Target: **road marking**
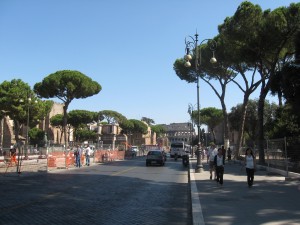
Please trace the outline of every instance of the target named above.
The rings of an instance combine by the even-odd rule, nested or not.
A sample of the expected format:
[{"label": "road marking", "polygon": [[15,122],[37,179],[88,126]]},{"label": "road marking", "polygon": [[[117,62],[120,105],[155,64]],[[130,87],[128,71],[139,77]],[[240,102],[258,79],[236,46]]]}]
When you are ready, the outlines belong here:
[{"label": "road marking", "polygon": [[114,176],[122,174],[134,169],[138,167],[132,167],[130,168],[129,168],[125,170],[119,171],[112,174],[110,175],[113,176]]}]

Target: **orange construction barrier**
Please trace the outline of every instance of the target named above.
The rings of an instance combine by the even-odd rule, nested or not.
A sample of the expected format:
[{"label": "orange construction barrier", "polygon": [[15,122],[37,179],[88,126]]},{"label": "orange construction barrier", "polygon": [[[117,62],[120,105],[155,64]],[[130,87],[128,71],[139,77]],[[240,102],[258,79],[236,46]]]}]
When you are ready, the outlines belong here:
[{"label": "orange construction barrier", "polygon": [[11,166],[13,163],[17,164],[16,155],[16,153],[13,153],[11,156],[10,162]]},{"label": "orange construction barrier", "polygon": [[54,156],[49,156],[48,159],[48,167],[57,167],[56,162],[56,157]]}]

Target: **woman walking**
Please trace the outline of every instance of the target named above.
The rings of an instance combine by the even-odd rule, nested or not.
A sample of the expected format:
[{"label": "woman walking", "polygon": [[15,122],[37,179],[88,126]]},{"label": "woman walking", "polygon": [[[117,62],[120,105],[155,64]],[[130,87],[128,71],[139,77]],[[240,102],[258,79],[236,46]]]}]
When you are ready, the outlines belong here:
[{"label": "woman walking", "polygon": [[245,164],[247,176],[247,179],[248,187],[252,187],[254,179],[254,173],[256,168],[255,159],[254,154],[253,156],[253,151],[249,148],[247,148],[246,151],[245,160]]},{"label": "woman walking", "polygon": [[214,163],[216,167],[216,174],[217,180],[216,180],[222,187],[223,183],[224,167],[225,163],[225,156],[223,154],[222,148],[219,148],[218,151],[217,155],[214,158]]}]

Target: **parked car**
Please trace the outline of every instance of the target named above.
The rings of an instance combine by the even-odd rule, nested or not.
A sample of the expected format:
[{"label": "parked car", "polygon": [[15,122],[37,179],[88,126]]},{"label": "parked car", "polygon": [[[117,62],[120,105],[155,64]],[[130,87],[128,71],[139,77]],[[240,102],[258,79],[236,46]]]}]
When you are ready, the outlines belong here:
[{"label": "parked car", "polygon": [[132,151],[133,151],[137,153],[139,151],[138,146],[133,146],[129,149]]},{"label": "parked car", "polygon": [[165,164],[165,156],[163,152],[164,151],[158,150],[150,150],[147,155],[146,160],[146,166],[152,165],[156,165],[158,164],[162,166]]},{"label": "parked car", "polygon": [[136,157],[139,151],[138,147],[136,146],[132,146],[129,150],[130,155],[135,157],[135,155]]}]

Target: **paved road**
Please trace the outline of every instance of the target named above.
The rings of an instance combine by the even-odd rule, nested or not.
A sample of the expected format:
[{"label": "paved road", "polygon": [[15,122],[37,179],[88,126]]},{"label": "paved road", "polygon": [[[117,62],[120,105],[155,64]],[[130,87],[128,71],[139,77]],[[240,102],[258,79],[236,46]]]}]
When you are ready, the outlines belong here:
[{"label": "paved road", "polygon": [[191,217],[188,178],[188,170],[183,168],[180,162],[168,161],[164,167],[145,167],[145,160],[136,159],[86,167],[79,169],[64,170],[32,176],[28,175],[0,177],[0,225],[23,225],[82,224],[121,225],[153,225],[167,224],[176,225],[191,225]]},{"label": "paved road", "polygon": [[[226,164],[223,187],[219,187],[215,181],[209,180],[208,166],[204,162],[204,173],[194,173],[196,160],[192,158],[190,172],[193,219],[188,211],[189,205],[187,197],[182,198],[178,197],[177,192],[187,192],[186,184],[187,172],[181,165],[181,161],[168,160],[166,167],[144,167],[144,161],[136,159],[125,162],[117,162],[107,165],[89,167],[78,170],[67,170],[31,176],[31,173],[22,174],[21,177],[16,176],[0,177],[0,224],[71,224],[153,224],[236,225],[289,225],[300,224],[300,181],[285,181],[284,177],[264,171],[257,171],[255,178],[255,185],[251,188],[247,187],[245,172],[238,164]],[[150,204],[142,199],[146,199],[151,191],[158,191],[157,195],[150,197]],[[130,201],[122,196],[128,192]],[[180,177],[179,186],[173,181]],[[149,219],[153,214],[156,220]],[[173,171],[171,177],[169,171]]]},{"label": "paved road", "polygon": [[275,174],[271,174],[266,171],[260,170],[255,173],[254,185],[251,189],[247,185],[245,171],[239,164],[226,164],[225,168],[224,181],[223,187],[220,187],[216,181],[209,179],[208,165],[204,162],[204,172],[200,173],[194,173],[194,169],[197,161],[193,158],[191,171],[191,178],[195,178],[194,182],[196,185],[196,194],[194,190],[194,201],[198,199],[200,203],[200,209],[198,206],[194,207],[194,217],[198,219],[194,224],[217,225],[293,225],[300,224],[300,181],[285,181],[285,177]]}]

